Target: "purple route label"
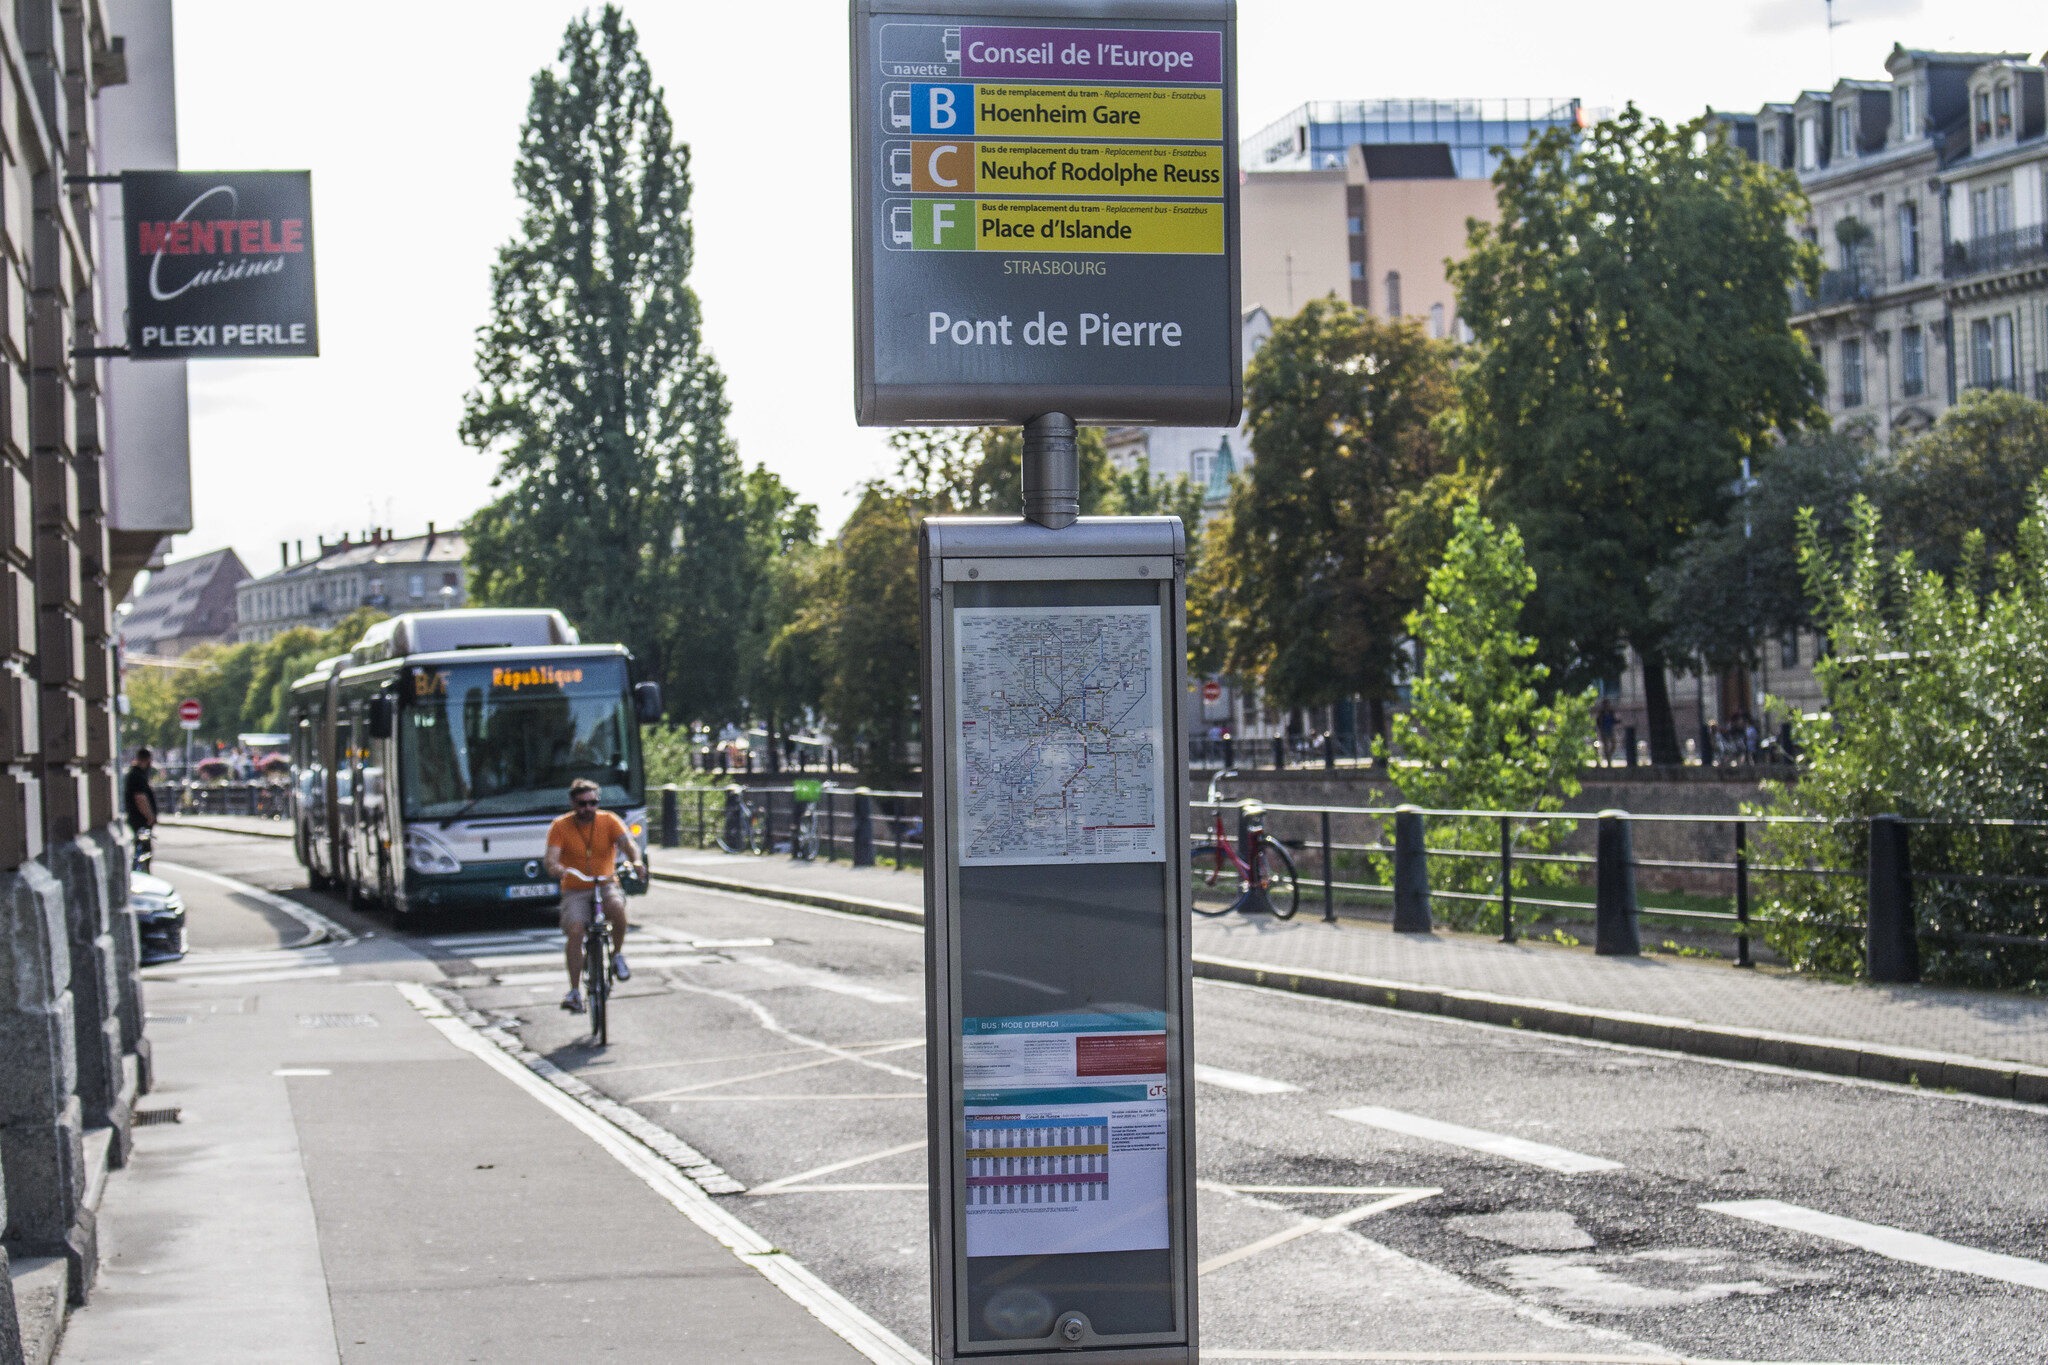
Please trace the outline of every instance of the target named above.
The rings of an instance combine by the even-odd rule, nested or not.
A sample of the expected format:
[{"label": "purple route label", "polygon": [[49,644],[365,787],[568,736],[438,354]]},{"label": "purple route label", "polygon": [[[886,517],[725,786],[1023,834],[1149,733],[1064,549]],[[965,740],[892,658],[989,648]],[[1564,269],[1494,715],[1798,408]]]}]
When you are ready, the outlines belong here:
[{"label": "purple route label", "polygon": [[1223,78],[1222,33],[1211,31],[1083,29],[962,26],[959,73],[964,78],[1085,81],[1124,83],[1144,82],[1220,83]]}]

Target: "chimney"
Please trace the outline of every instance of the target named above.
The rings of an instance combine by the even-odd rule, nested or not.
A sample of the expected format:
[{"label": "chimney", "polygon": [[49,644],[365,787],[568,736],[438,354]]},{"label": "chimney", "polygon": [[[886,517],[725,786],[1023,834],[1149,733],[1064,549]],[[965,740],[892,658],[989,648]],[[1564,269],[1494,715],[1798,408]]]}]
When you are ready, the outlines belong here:
[{"label": "chimney", "polygon": [[303,540],[294,540],[295,560],[302,563],[304,559],[303,550]]},{"label": "chimney", "polygon": [[436,529],[434,521],[430,520],[426,523],[426,535],[430,540],[436,535]]},{"label": "chimney", "polygon": [[289,542],[281,541],[280,546],[281,568],[287,568],[291,565],[290,546]]},{"label": "chimney", "polygon": [[327,547],[324,535],[316,537],[317,541],[318,551],[321,556],[324,556]]}]

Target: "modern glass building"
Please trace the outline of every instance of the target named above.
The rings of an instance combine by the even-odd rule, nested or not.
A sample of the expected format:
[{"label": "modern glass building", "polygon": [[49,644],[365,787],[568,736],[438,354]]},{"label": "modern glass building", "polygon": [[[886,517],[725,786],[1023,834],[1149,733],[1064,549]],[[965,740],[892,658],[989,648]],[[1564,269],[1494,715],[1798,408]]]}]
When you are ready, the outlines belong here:
[{"label": "modern glass building", "polygon": [[1417,98],[1311,102],[1303,105],[1246,139],[1241,148],[1241,165],[1248,171],[1344,169],[1350,148],[1363,144],[1441,144],[1449,147],[1456,178],[1484,180],[1499,166],[1501,148],[1516,150],[1550,127],[1583,130],[1594,118],[1579,99],[1529,98],[1453,99]]}]

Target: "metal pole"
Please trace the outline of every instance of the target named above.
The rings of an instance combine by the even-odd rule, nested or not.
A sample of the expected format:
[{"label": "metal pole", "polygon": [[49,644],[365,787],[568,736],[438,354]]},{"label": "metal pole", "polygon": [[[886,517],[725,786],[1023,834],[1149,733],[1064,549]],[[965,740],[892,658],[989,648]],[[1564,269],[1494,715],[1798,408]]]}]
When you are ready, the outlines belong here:
[{"label": "metal pole", "polygon": [[1393,928],[1395,932],[1430,933],[1432,926],[1424,817],[1414,806],[1402,805],[1395,812],[1394,900]]},{"label": "metal pole", "polygon": [[904,868],[903,845],[903,818],[901,811],[900,798],[891,798],[891,822],[893,833],[895,856],[895,870],[900,872]]},{"label": "metal pole", "polygon": [[706,845],[706,824],[705,815],[707,790],[699,788],[696,798],[696,837],[695,846],[701,849]]},{"label": "metal pole", "polygon": [[1749,871],[1746,844],[1746,822],[1736,821],[1734,827],[1734,845],[1736,912],[1738,924],[1736,967],[1753,967],[1749,929],[1750,909]]},{"label": "metal pole", "polygon": [[1868,904],[1866,928],[1866,968],[1870,980],[1880,983],[1910,983],[1919,981],[1920,969],[1910,870],[1908,828],[1896,814],[1873,816],[1869,826]]},{"label": "metal pole", "polygon": [[1022,479],[1023,514],[1028,520],[1049,529],[1058,530],[1074,524],[1079,514],[1078,432],[1073,419],[1065,413],[1044,413],[1026,422],[1023,429]]},{"label": "metal pole", "polygon": [[1323,919],[1325,923],[1335,923],[1334,895],[1332,861],[1331,817],[1328,809],[1320,812],[1321,836],[1321,855],[1324,908]]},{"label": "metal pole", "polygon": [[827,863],[836,861],[835,828],[835,805],[834,794],[828,791],[822,797],[824,826],[823,838]]},{"label": "metal pole", "polygon": [[1512,822],[1510,817],[1503,815],[1500,820],[1500,861],[1502,932],[1501,942],[1511,944],[1517,941],[1513,913],[1512,880]]}]

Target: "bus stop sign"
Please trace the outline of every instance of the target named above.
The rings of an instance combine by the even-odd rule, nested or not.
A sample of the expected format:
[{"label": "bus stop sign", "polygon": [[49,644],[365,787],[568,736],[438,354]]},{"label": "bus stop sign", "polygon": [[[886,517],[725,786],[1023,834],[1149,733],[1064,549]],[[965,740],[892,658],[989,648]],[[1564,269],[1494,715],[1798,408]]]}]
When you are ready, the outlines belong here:
[{"label": "bus stop sign", "polygon": [[853,43],[857,418],[861,424],[1016,423],[1056,410],[1079,421],[1228,426],[1236,423],[1242,399],[1233,0],[951,0],[854,0]]}]

